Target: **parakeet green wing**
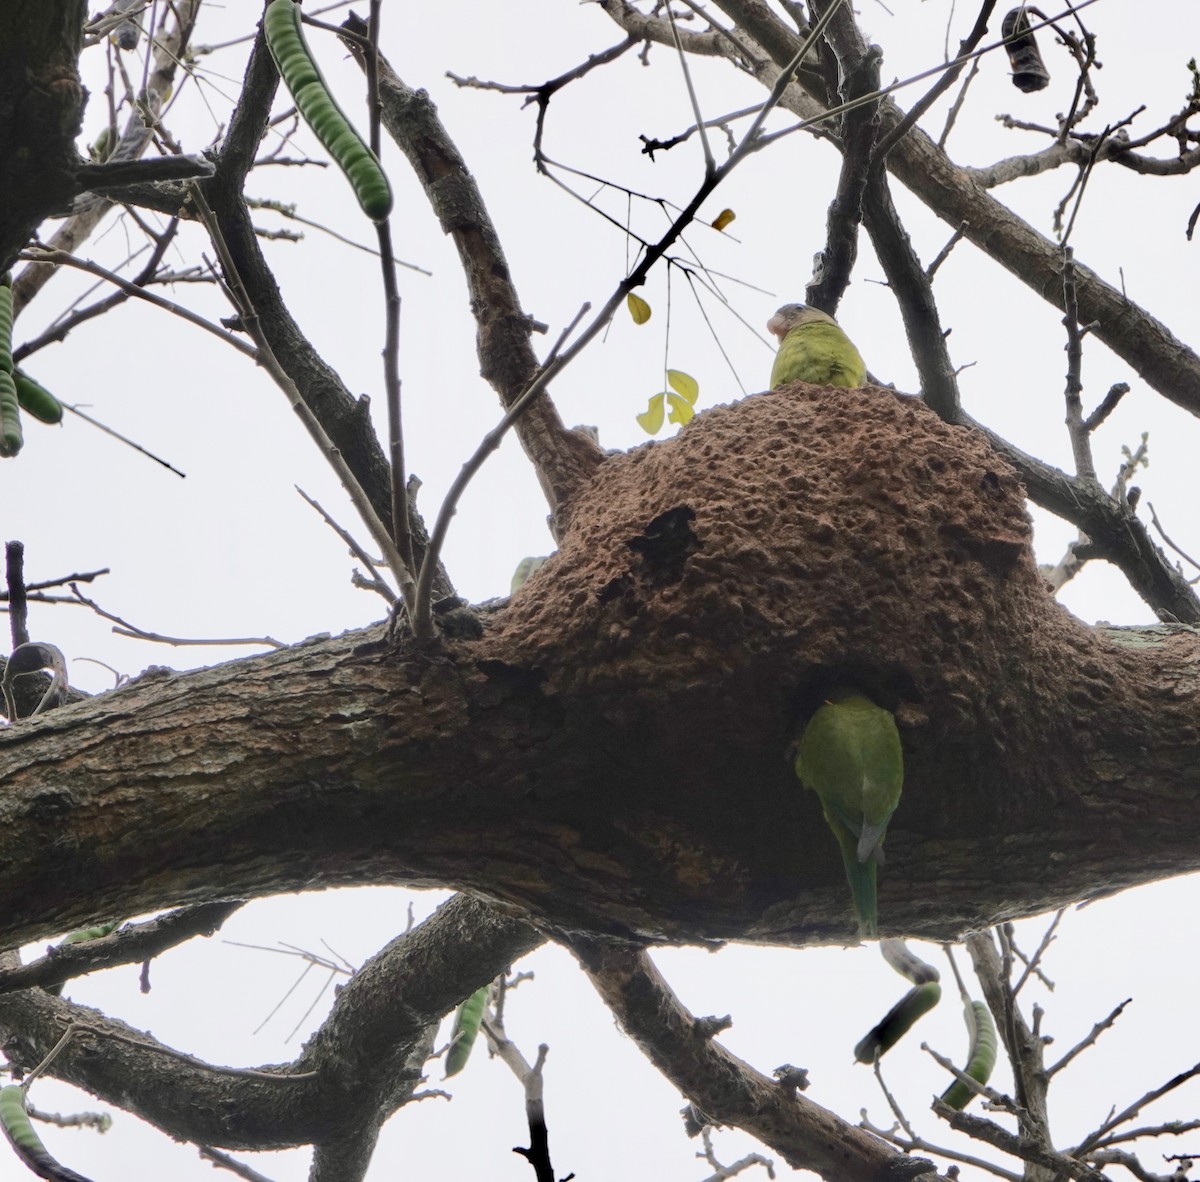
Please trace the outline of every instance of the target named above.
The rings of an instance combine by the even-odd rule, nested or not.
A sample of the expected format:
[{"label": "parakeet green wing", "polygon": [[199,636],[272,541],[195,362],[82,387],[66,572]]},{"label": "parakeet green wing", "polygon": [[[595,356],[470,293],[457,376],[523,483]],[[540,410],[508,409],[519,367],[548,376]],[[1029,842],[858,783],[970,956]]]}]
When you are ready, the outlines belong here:
[{"label": "parakeet green wing", "polygon": [[826,820],[840,845],[862,936],[877,936],[876,867],[883,859],[882,845],[889,820],[899,801],[903,782],[903,756],[894,716],[857,691],[843,690],[833,693],[808,721],[796,745],[795,772],[803,784],[818,794]]},{"label": "parakeet green wing", "polygon": [[780,308],[768,322],[766,327],[782,341],[772,369],[770,385],[772,389],[796,381],[853,388],[861,387],[866,382],[866,366],[857,349],[834,319],[822,311],[803,304],[789,304]]}]

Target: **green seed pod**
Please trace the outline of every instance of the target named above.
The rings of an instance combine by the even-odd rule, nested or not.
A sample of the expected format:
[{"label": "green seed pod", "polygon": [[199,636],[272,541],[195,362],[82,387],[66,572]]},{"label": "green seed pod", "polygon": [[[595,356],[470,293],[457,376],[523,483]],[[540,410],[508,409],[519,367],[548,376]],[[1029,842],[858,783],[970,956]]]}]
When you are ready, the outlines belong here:
[{"label": "green seed pod", "polygon": [[107,160],[116,142],[116,137],[112,127],[106,125],[101,131],[95,141],[88,147],[89,155],[95,162],[103,162]]},{"label": "green seed pod", "polygon": [[451,1041],[446,1057],[445,1078],[449,1078],[460,1072],[466,1064],[479,1030],[490,989],[490,984],[478,989],[460,1005],[456,1013],[452,1030]]},{"label": "green seed pod", "polygon": [[107,921],[85,928],[72,931],[61,940],[59,946],[63,946],[97,939],[106,937],[116,930],[122,921]]},{"label": "green seed pod", "polygon": [[51,393],[19,368],[13,370],[12,376],[16,392],[16,396],[21,408],[43,423],[54,424],[61,422],[63,415],[63,406]]},{"label": "green seed pod", "polygon": [[392,195],[388,181],[375,155],[354,129],[334,99],[311,53],[303,32],[299,6],[292,0],[272,0],[264,13],[263,26],[266,41],[280,75],[303,117],[350,182],[364,212],[376,222],[384,221],[392,207]]},{"label": "green seed pod", "polygon": [[51,1182],[89,1182],[86,1178],[61,1164],[51,1156],[34,1129],[26,1110],[24,1089],[18,1085],[13,1084],[0,1088],[0,1124],[18,1156],[34,1174]]},{"label": "green seed pod", "polygon": [[18,454],[23,444],[23,435],[20,419],[18,396],[12,373],[0,368],[0,457],[12,457]]},{"label": "green seed pod", "polygon": [[[108,936],[119,927],[122,921],[106,921],[86,928],[73,931],[65,936],[56,947],[62,947],[73,944],[90,941]],[[45,991],[54,996],[61,996],[65,984],[60,982],[43,987]],[[52,947],[49,951],[54,952]]]},{"label": "green seed pod", "polygon": [[12,352],[13,307],[12,278],[10,270],[0,281],[0,369],[11,373],[13,367]]},{"label": "green seed pod", "polygon": [[[987,1083],[996,1064],[998,1048],[996,1027],[988,1007],[983,1002],[969,1001],[964,1004],[964,1016],[970,1035],[969,1061],[963,1073],[982,1085]],[[960,1080],[956,1079],[939,1098],[950,1108],[960,1111],[977,1094]]]},{"label": "green seed pod", "polygon": [[899,1041],[921,1016],[929,1012],[940,1001],[941,987],[937,981],[928,981],[911,989],[865,1037],[855,1047],[855,1060],[865,1064],[871,1064]]}]

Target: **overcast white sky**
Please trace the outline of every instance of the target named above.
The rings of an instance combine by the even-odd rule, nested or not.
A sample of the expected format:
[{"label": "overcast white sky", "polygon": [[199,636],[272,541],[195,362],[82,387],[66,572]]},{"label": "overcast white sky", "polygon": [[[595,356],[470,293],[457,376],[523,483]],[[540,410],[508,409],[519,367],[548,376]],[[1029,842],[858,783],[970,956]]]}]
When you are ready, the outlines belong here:
[{"label": "overcast white sky", "polygon": [[[25,541],[28,580],[109,566],[92,591],[105,607],[143,628],[185,636],[272,635],[283,642],[364,625],[381,617],[382,601],[352,587],[345,548],[293,491],[297,483],[353,529],[349,505],[279,392],[243,356],[176,319],[129,303],[24,363],[49,388],[169,459],[188,476],[181,481],[71,417],[61,431],[27,423],[25,452],[0,466],[0,533]],[[624,237],[532,170],[533,113],[516,98],[454,87],[443,72],[536,85],[622,38],[597,6],[555,1],[384,3],[383,49],[404,80],[430,91],[484,191],[527,310],[557,334],[586,299],[599,307],[628,265]],[[1051,1095],[1056,1140],[1065,1145],[1199,1056],[1177,1030],[1193,999],[1195,956],[1177,918],[1196,909],[1194,878],[1141,889],[1069,914],[1046,967],[1059,988],[1031,987],[1060,1054],[1126,996],[1136,1003]],[[802,298],[839,165],[832,149],[799,135],[749,159],[702,212],[737,211],[726,237],[697,226],[687,241],[721,281],[737,317],[709,298],[704,306],[734,367],[727,367],[684,283],[673,281],[669,364],[698,378],[702,408],[763,388],[772,360],[763,324],[778,304]],[[547,1105],[556,1171],[686,1182],[707,1176],[676,1115],[683,1101],[619,1032],[567,955],[547,947],[519,965],[538,974],[511,999],[509,1030],[530,1057],[547,1041]],[[655,957],[692,1011],[734,1016],[723,1042],[766,1072],[785,1060],[811,1069],[811,1097],[852,1120],[864,1105],[879,1124],[891,1123],[869,1070],[851,1064],[853,1045],[907,988],[870,946],[851,950],[664,950]],[[434,274],[400,271],[406,444],[428,519],[463,461],[499,413],[478,373],[473,331],[456,259],[399,151],[385,149],[398,254]],[[73,984],[67,992],[199,1056],[238,1066],[289,1059],[324,1013],[329,994],[288,1042],[318,986],[312,973],[259,1034],[252,1034],[296,977],[296,961],[206,941],[156,961],[151,995],[138,994],[136,966]],[[1062,467],[1071,463],[1061,401],[1065,363],[1060,315],[965,243],[939,271],[936,290],[968,411],[1025,448]],[[632,54],[554,97],[545,147],[553,158],[682,206],[702,174],[694,142],[648,161],[637,135],[666,138],[687,128],[691,116],[676,62],[660,47],[645,68]],[[1109,167],[1094,175],[1073,235],[1077,257],[1162,319],[1182,341],[1200,341],[1194,245],[1183,238],[1197,186]],[[401,1112],[386,1129],[370,1177],[528,1179],[529,1166],[509,1150],[526,1139],[520,1091],[503,1066],[477,1054],[447,1100],[429,1100]],[[352,389],[379,397],[382,313],[376,260],[309,228],[302,243],[265,244],[295,317]],[[1193,0],[1163,0],[1154,7],[1100,0],[1084,16],[1100,41],[1096,132],[1145,103],[1135,136],[1178,111],[1191,84],[1184,63],[1199,47],[1200,10]],[[1151,467],[1136,480],[1178,544],[1200,553],[1192,474],[1200,428],[1093,340],[1084,357],[1085,407],[1120,380],[1133,389],[1094,440],[1104,480],[1149,430]],[[519,558],[550,551],[544,504],[519,448],[507,443],[464,497],[445,555],[460,592],[474,601],[504,593]],[[633,418],[662,384],[668,286],[660,273],[644,289],[655,316],[639,329],[625,315],[552,389],[566,422],[596,424],[605,447],[634,447],[646,438]],[[331,892],[253,904],[225,926],[226,939],[332,948],[359,964],[403,927],[409,892]],[[987,58],[948,146],[957,161],[979,165],[1045,146],[1045,137],[1002,128],[997,112],[1047,126],[1072,100],[1067,56],[1042,39],[1053,85],[1035,96],[1013,89],[1002,54]],[[192,668],[227,656],[221,649],[166,649],[125,640],[81,608],[32,607],[32,632],[67,653],[73,683],[97,692],[112,678],[87,657],[132,675],[151,662]],[[885,49],[884,81],[935,65],[975,21],[975,6],[901,0],[861,5],[860,23]],[[55,1154],[99,1182],[153,1167],[180,1179],[210,1176],[194,1154],[118,1113],[109,1134],[46,1131]],[[908,391],[917,387],[899,316],[864,235],[857,271],[838,315],[874,373]],[[950,991],[940,1007],[884,1061],[889,1080],[925,1134],[948,1140],[924,1106],[947,1081],[918,1046],[922,1039],[960,1059],[966,1035]],[[268,168],[250,178],[252,195],[297,202],[300,213],[366,245],[375,238],[337,170]],[[201,57],[169,120],[189,152],[216,138],[240,84],[246,44]],[[1116,571],[1094,563],[1061,596],[1086,621],[1149,622],[1153,617]],[[762,93],[716,62],[691,63],[706,117],[762,100]],[[997,193],[1044,234],[1071,179],[1061,170]],[[60,274],[17,324],[17,343],[34,336],[91,282]],[[358,117],[362,79],[328,37],[309,37],[343,106]],[[931,261],[951,232],[895,184],[896,199],[921,258]],[[243,3],[205,12],[198,45],[251,33],[260,7]],[[128,219],[113,219],[81,253],[114,267],[140,238]],[[91,52],[85,142],[106,121],[102,54]],[[1056,561],[1073,530],[1036,512],[1038,558]],[[271,1178],[305,1178],[307,1150],[252,1159]],[[69,1110],[96,1104],[48,1080],[32,1091],[36,1107]],[[181,284],[173,296],[215,318],[229,314],[214,291]],[[1145,1122],[1195,1114],[1195,1088],[1145,1114]],[[721,1133],[717,1148],[727,1162],[754,1148],[745,1136]],[[170,263],[195,262],[203,243],[189,227]],[[636,204],[632,217],[646,235],[664,225],[659,209]],[[1035,948],[1046,919],[1019,925],[1025,948]],[[943,98],[922,123],[937,136],[950,99]],[[605,208],[624,218],[625,197],[610,192]],[[441,896],[415,895],[418,918]],[[264,211],[262,227],[291,225]],[[897,95],[906,107],[924,84]]]}]

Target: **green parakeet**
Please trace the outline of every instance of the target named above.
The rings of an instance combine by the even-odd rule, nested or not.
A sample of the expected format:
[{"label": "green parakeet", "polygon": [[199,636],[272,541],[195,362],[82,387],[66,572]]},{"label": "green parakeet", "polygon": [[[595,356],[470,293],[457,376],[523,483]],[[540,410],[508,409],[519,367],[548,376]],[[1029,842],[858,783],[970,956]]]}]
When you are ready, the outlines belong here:
[{"label": "green parakeet", "polygon": [[803,784],[818,794],[826,820],[839,842],[858,918],[860,936],[877,937],[876,868],[883,860],[882,844],[889,821],[899,801],[903,782],[903,761],[901,744],[893,715],[857,691],[844,688],[833,692],[807,723],[794,748],[796,774]]},{"label": "green parakeet", "polygon": [[515,570],[511,580],[510,594],[515,594],[548,560],[548,556],[530,556],[522,559]]},{"label": "green parakeet", "polygon": [[779,337],[781,342],[772,370],[770,382],[771,389],[796,381],[853,388],[862,387],[866,381],[866,366],[857,349],[833,318],[818,309],[802,304],[789,304],[780,308],[767,323],[768,330]]}]

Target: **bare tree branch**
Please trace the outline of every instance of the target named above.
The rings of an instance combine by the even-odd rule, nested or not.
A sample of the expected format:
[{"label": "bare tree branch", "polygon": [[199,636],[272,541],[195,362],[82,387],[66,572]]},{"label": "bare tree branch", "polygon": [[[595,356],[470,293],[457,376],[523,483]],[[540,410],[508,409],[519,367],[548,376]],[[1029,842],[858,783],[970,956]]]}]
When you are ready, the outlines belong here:
[{"label": "bare tree branch", "polygon": [[101,939],[63,945],[50,949],[45,957],[27,964],[9,968],[0,968],[0,994],[39,986],[43,988],[61,984],[78,976],[115,965],[146,961],[197,935],[210,936],[243,904],[238,900],[182,908],[148,921],[118,931]]},{"label": "bare tree branch", "polygon": [[882,1177],[933,1178],[939,1176],[931,1162],[909,1159],[902,1175],[895,1172],[901,1158],[890,1146],[797,1094],[795,1087],[769,1079],[721,1046],[681,1004],[645,952],[623,945],[576,937],[569,943],[596,989],[624,1030],[661,1072],[713,1122],[741,1128],[781,1155],[793,1168],[810,1170],[833,1182],[877,1182]]},{"label": "bare tree branch", "polygon": [[[440,120],[427,93],[410,89],[382,57],[378,65],[383,124],[411,163],[445,232],[452,236],[459,253],[478,327],[477,343],[482,375],[493,387],[508,410],[537,374],[539,366],[530,344],[531,317],[523,311],[500,241],[475,181]],[[564,529],[572,493],[593,473],[603,454],[591,439],[565,428],[548,397],[540,397],[516,424],[515,430],[534,466],[559,530]]]},{"label": "bare tree branch", "polygon": [[[995,199],[949,159],[920,128],[913,128],[888,155],[888,168],[936,214],[953,227],[966,223],[966,238],[1054,306],[1063,309],[1058,247]],[[1177,339],[1167,327],[1083,265],[1078,263],[1079,316],[1085,323],[1098,322],[1095,334],[1164,397],[1191,412],[1200,415],[1200,356]],[[796,34],[760,0],[716,0],[717,5],[779,68],[790,60],[799,44]],[[885,136],[899,121],[902,113],[890,99],[881,106]],[[805,118],[812,113],[807,104],[793,106],[795,90],[791,87],[782,104]]]},{"label": "bare tree branch", "polygon": [[474,900],[456,896],[408,934],[393,941],[358,971],[338,993],[331,1013],[294,1063],[249,1069],[216,1067],[175,1051],[117,1021],[34,989],[0,995],[0,1046],[9,1060],[30,1068],[58,1041],[65,1023],[78,1020],[87,1028],[54,1059],[49,1072],[123,1106],[178,1138],[228,1148],[272,1148],[303,1144],[336,1144],[345,1150],[413,1096],[432,1037],[430,1029],[467,992],[491,979],[544,938],[520,920],[499,917]]}]

